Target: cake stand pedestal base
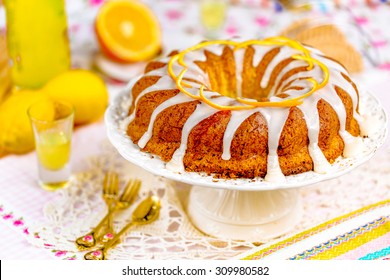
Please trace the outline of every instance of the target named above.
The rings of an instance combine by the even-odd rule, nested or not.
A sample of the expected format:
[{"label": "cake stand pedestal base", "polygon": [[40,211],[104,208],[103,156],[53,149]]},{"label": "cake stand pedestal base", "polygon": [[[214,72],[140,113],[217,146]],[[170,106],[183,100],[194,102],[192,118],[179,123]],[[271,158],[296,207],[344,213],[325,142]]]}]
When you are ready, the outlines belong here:
[{"label": "cake stand pedestal base", "polygon": [[297,189],[282,189],[267,191],[251,191],[231,190],[193,186],[189,198],[188,209],[188,213],[193,223],[198,229],[207,234],[215,237],[236,240],[243,240],[253,242],[259,242],[280,236],[286,233],[296,225],[302,216],[302,207],[298,191]]}]

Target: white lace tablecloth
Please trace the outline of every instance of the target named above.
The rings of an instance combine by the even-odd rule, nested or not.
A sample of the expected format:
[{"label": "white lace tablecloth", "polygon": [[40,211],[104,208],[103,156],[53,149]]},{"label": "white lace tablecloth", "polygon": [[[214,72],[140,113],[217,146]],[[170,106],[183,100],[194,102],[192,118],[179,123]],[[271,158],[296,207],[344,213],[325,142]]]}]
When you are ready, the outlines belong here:
[{"label": "white lace tablecloth", "polygon": [[[122,159],[108,142],[104,123],[101,121],[75,130],[72,146],[72,166],[74,175],[69,188],[53,193],[42,190],[36,182],[37,171],[35,153],[18,156],[10,156],[0,159],[0,259],[82,259],[82,255],[75,248],[73,242],[76,237],[90,230],[105,213],[105,205],[101,197],[101,184],[104,171],[112,167],[121,174],[122,182],[131,177],[140,177],[144,180],[140,197],[153,193],[161,197],[163,206],[160,219],[151,225],[135,228],[127,234],[122,243],[110,252],[110,259],[228,259],[254,248],[260,244],[218,239],[206,236],[193,227],[185,212],[186,198],[190,188],[147,173]],[[390,198],[390,146],[388,141],[368,163],[339,178],[300,189],[304,209],[302,219],[289,234],[302,231],[320,223],[370,204]],[[387,32],[379,28],[387,17],[383,15],[383,10],[377,17],[372,15],[373,11],[357,7],[354,16],[362,29],[367,28],[371,30],[375,37],[368,49],[375,45],[374,58],[380,57],[375,63],[376,68],[369,68],[363,73],[355,78],[379,98],[388,112],[390,112],[390,98],[387,92],[390,75],[390,64]],[[156,3],[152,5],[161,20],[165,34],[164,39],[167,50],[198,42],[201,37],[199,28],[191,28],[188,23],[196,19],[197,14],[193,7],[194,1],[146,1]],[[259,9],[238,6],[230,10],[223,32],[227,37],[239,34],[246,36],[270,35],[281,27],[276,14],[281,12],[267,6]],[[84,1],[68,0],[69,6],[72,49],[79,50],[73,58],[76,65],[91,66],[90,54],[96,47],[90,28],[94,13],[102,1]],[[124,211],[115,225],[118,229],[128,220],[132,209]],[[112,87],[111,96],[115,95],[120,86]],[[378,25],[371,25],[373,18],[378,18]],[[79,16],[90,6],[84,17]],[[248,21],[256,23],[248,26]],[[370,66],[368,58],[365,63]]]}]

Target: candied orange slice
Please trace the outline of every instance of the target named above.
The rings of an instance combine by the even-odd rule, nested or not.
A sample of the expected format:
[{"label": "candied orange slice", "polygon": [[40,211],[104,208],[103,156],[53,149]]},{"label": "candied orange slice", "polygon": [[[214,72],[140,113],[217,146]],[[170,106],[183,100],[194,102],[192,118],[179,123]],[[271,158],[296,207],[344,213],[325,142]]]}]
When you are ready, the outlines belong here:
[{"label": "candied orange slice", "polygon": [[161,48],[161,30],[157,19],[148,6],[136,0],[112,0],[105,3],[100,9],[97,15],[95,24],[96,34],[103,52],[108,56],[113,59],[124,62],[142,61],[150,59],[157,55]]}]

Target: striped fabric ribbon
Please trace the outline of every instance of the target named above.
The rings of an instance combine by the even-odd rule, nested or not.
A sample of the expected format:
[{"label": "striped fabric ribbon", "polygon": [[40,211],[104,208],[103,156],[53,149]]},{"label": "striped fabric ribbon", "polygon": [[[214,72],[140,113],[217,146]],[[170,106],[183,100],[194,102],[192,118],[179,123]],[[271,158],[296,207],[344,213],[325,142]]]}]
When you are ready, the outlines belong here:
[{"label": "striped fabric ribbon", "polygon": [[365,260],[390,259],[390,200],[386,200],[363,208],[345,215],[336,218],[300,233],[286,238],[284,240],[264,245],[239,257],[242,259],[268,259],[291,260],[353,260]]},{"label": "striped fabric ribbon", "polygon": [[281,0],[279,1],[287,7],[294,8],[303,8],[307,10],[313,10],[326,13],[331,11],[337,8],[346,8],[367,7],[374,8],[380,5],[385,4],[390,4],[390,0],[317,0],[313,1],[303,0],[287,1]]}]

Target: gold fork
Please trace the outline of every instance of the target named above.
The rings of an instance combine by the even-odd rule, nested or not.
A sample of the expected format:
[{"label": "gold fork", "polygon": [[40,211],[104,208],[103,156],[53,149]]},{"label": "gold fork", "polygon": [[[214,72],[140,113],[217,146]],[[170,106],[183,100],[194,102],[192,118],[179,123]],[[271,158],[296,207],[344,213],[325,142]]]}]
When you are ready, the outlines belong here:
[{"label": "gold fork", "polygon": [[[119,185],[119,181],[118,174],[114,172],[110,171],[109,171],[105,179],[103,191],[103,198],[105,201],[108,207],[108,213],[112,212],[118,199]],[[113,228],[112,215],[108,215],[107,218],[106,226],[108,231],[112,231]]]},{"label": "gold fork", "polygon": [[92,247],[96,244],[96,237],[100,236],[100,232],[103,227],[107,227],[112,232],[112,223],[110,214],[114,206],[114,204],[118,198],[119,182],[117,173],[110,171],[105,174],[103,186],[103,198],[108,208],[108,213],[92,231],[87,234],[76,239],[76,245],[80,250],[85,249]]},{"label": "gold fork", "polygon": [[84,255],[84,260],[103,260],[107,259],[107,251],[111,248],[115,247],[119,243],[120,237],[134,225],[145,225],[153,222],[158,219],[160,212],[161,205],[160,200],[157,196],[149,196],[140,203],[133,212],[131,221],[124,226],[117,235],[103,246],[93,251],[89,252]]},{"label": "gold fork", "polygon": [[[141,186],[141,181],[139,180],[130,180],[127,184],[122,194],[117,201],[117,202],[114,208],[112,209],[111,214],[114,214],[115,212],[129,208],[133,203],[136,197]],[[111,228],[107,228],[105,232],[103,233],[99,239],[100,243],[105,243],[110,240],[114,238],[115,234],[114,230]]]},{"label": "gold fork", "polygon": [[[97,227],[101,227],[107,219],[111,218],[115,212],[126,209],[131,206],[135,199],[141,186],[141,181],[137,180],[130,180],[127,184],[120,198],[116,201],[115,206],[111,208],[105,217]],[[115,234],[113,229],[111,225],[111,227],[106,227],[102,229],[98,229],[99,233],[98,234],[96,228],[88,234],[81,237],[76,240],[77,245],[79,250],[83,250],[88,249],[96,245],[96,243],[105,243],[113,238]]]}]

